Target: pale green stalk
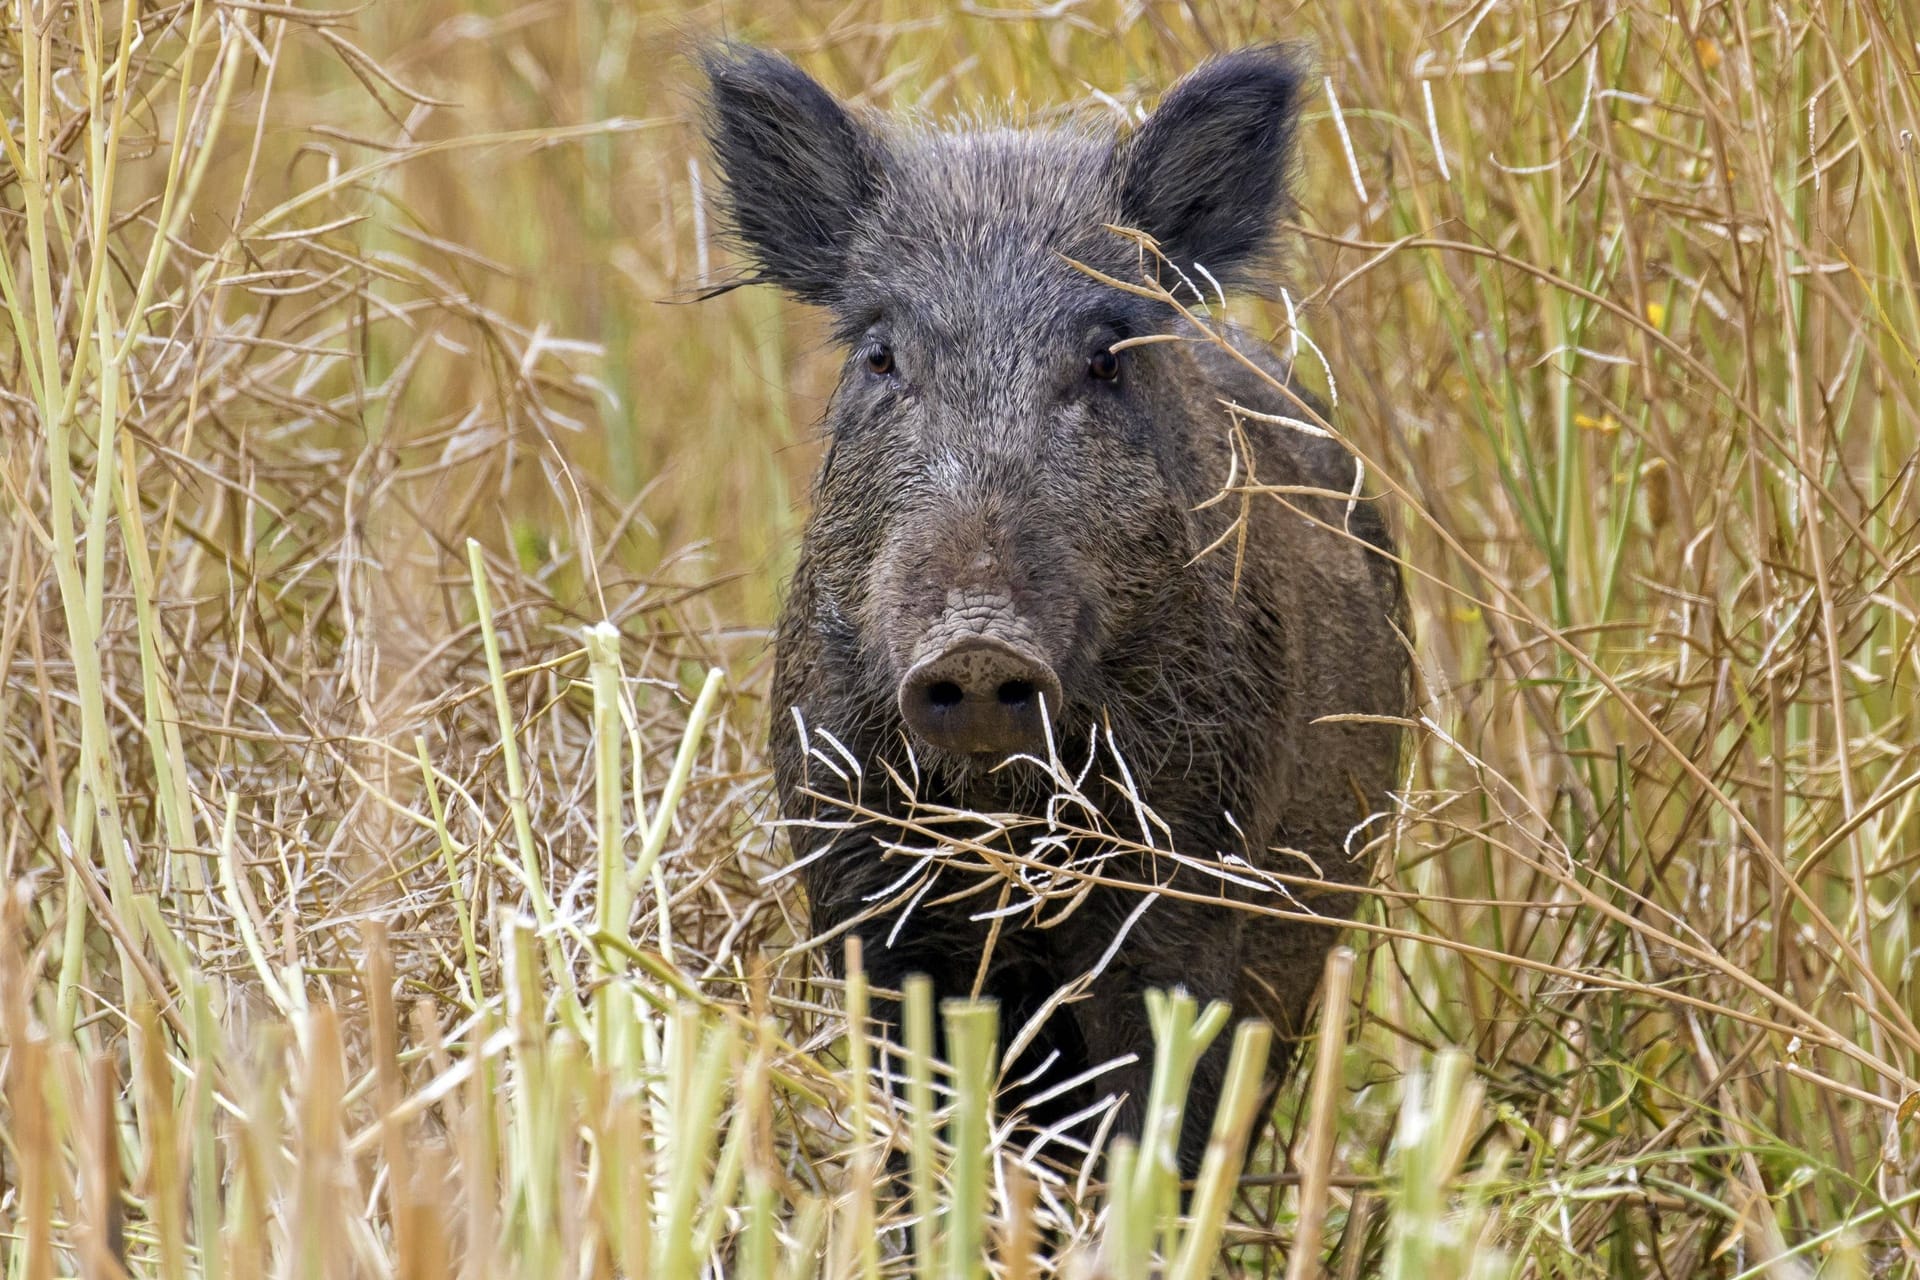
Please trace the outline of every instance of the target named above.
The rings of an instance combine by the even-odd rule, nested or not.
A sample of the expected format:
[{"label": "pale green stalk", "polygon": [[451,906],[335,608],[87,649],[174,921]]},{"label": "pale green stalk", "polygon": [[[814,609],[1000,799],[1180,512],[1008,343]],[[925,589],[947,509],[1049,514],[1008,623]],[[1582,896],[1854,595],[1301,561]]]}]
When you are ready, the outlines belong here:
[{"label": "pale green stalk", "polygon": [[695,1276],[699,1257],[695,1217],[705,1176],[713,1154],[714,1131],[730,1074],[736,1036],[730,1022],[708,1023],[692,1006],[683,1006],[673,1021],[680,1051],[670,1056],[670,1091],[675,1101],[666,1135],[667,1170],[666,1208],[658,1241],[662,1276]]},{"label": "pale green stalk", "polygon": [[[628,875],[628,895],[636,894],[641,884],[649,881],[654,891],[658,947],[667,963],[675,963],[670,905],[670,895],[660,860],[678,805],[691,777],[703,733],[718,697],[725,673],[715,667],[709,671],[686,724],[677,754],[658,807],[647,827],[640,852]],[[642,807],[637,754],[636,750],[635,809]]]},{"label": "pale green stalk", "polygon": [[748,1141],[748,1108],[742,1105],[735,1110],[711,1178],[707,1197],[707,1210],[695,1235],[695,1257],[710,1256],[719,1243],[740,1186]]},{"label": "pale green stalk", "polygon": [[780,1272],[781,1280],[807,1280],[816,1274],[816,1263],[828,1221],[827,1205],[817,1197],[808,1196],[803,1199],[795,1215],[792,1233],[794,1244],[787,1254],[785,1263]]},{"label": "pale green stalk", "polygon": [[1425,1073],[1417,1069],[1407,1077],[1396,1137],[1398,1152],[1396,1179],[1398,1195],[1391,1222],[1383,1276],[1388,1280],[1463,1280],[1480,1265],[1479,1224],[1449,1212],[1446,1198],[1458,1179],[1475,1132],[1484,1121],[1480,1113],[1481,1086],[1472,1076],[1472,1060],[1461,1050],[1449,1049],[1437,1056],[1430,1083]]},{"label": "pale green stalk", "polygon": [[1171,1237],[1178,1211],[1180,1173],[1179,1150],[1185,1104],[1199,1058],[1229,1022],[1230,1008],[1222,1001],[1213,1001],[1195,1018],[1196,1001],[1182,989],[1169,994],[1154,989],[1145,993],[1155,1052],[1132,1190],[1134,1208],[1162,1226],[1161,1256],[1173,1257]]},{"label": "pale green stalk", "polygon": [[555,1246],[556,1204],[552,1175],[558,1156],[558,1136],[549,1120],[546,1104],[555,1085],[542,976],[533,931],[524,920],[512,920],[501,929],[507,940],[507,1022],[513,1032],[515,1072],[510,1097],[513,1117],[508,1182],[519,1205],[520,1261],[530,1275],[558,1274],[559,1260]]},{"label": "pale green stalk", "polygon": [[942,1007],[947,1042],[953,1061],[956,1103],[949,1126],[949,1143],[954,1156],[948,1184],[949,1199],[945,1274],[948,1280],[977,1280],[985,1274],[984,1259],[987,1224],[988,1149],[998,1028],[998,1005],[990,1001],[946,1001]]},{"label": "pale green stalk", "polygon": [[1307,1280],[1320,1261],[1320,1247],[1338,1118],[1336,1095],[1345,1040],[1348,1003],[1354,952],[1343,945],[1329,951],[1323,970],[1320,1026],[1304,1150],[1295,1160],[1301,1171],[1298,1220],[1293,1251],[1288,1260],[1287,1280]]},{"label": "pale green stalk", "polygon": [[[626,933],[632,897],[624,853],[622,776],[623,728],[620,707],[621,674],[618,629],[604,621],[586,629],[585,642],[589,660],[594,703],[593,717],[596,773],[596,824],[598,855],[596,931],[603,934]],[[626,963],[616,950],[602,948],[601,964],[611,972],[623,971]]]},{"label": "pale green stalk", "polygon": [[495,629],[483,549],[477,540],[468,538],[467,547],[470,576],[488,669],[498,728],[503,764],[507,777],[509,802],[523,879],[548,956],[548,965],[555,979],[563,985],[565,1015],[574,1026],[584,1025],[571,967],[565,963],[556,929],[543,863],[538,854],[532,829],[517,739],[517,730],[506,685],[499,643]]},{"label": "pale green stalk", "polygon": [[1147,1275],[1153,1223],[1142,1211],[1136,1199],[1139,1152],[1132,1138],[1122,1137],[1113,1140],[1108,1149],[1107,1168],[1108,1201],[1100,1251],[1101,1263],[1114,1280],[1142,1280]]},{"label": "pale green stalk", "polygon": [[659,804],[648,827],[640,852],[630,872],[629,887],[634,891],[651,877],[671,830],[672,820],[692,774],[701,740],[724,681],[724,672],[717,667],[709,670],[689,716],[673,766],[663,790]]},{"label": "pale green stalk", "polygon": [[[182,61],[176,72],[179,82],[173,125],[174,146],[170,154],[155,233],[128,312],[128,329],[109,364],[117,366],[124,362],[143,331],[148,304],[171,255],[180,217],[193,208],[193,200],[214,150],[219,127],[224,119],[241,60],[238,56],[227,56],[206,125],[206,134],[194,165],[183,184],[181,177],[188,139],[194,135],[189,101],[195,84],[195,65],[204,29],[204,0],[194,0]],[[238,36],[230,32],[225,39],[238,45]]]},{"label": "pale green stalk", "polygon": [[846,1007],[848,1030],[848,1058],[847,1085],[851,1098],[852,1141],[854,1145],[852,1164],[852,1225],[861,1280],[879,1280],[880,1267],[874,1196],[878,1174],[874,1140],[871,1091],[871,1050],[868,1031],[869,989],[859,937],[852,934],[846,943]]},{"label": "pale green stalk", "polygon": [[235,844],[238,800],[238,793],[228,793],[219,849],[222,896],[240,934],[243,945],[265,993],[283,1015],[290,1015],[296,1006],[294,997],[278,978],[261,942],[239,882]]},{"label": "pale green stalk", "polygon": [[171,855],[181,876],[210,916],[213,906],[202,861],[194,849],[198,844],[178,714],[160,652],[162,631],[156,611],[153,568],[146,537],[129,439],[121,438],[122,450],[130,455],[115,492],[130,581],[133,591],[144,697],[145,735],[149,746],[156,783],[156,795]]},{"label": "pale green stalk", "polygon": [[476,932],[461,883],[458,854],[449,829],[424,735],[415,734],[416,754],[421,768],[423,784],[456,918],[467,968],[465,977],[469,988],[466,994],[470,1007],[478,1009],[486,997]]},{"label": "pale green stalk", "polygon": [[[73,331],[81,335],[94,331],[96,310],[110,255],[106,249],[113,208],[113,192],[128,97],[127,73],[138,6],[124,4],[115,61],[110,77],[116,88],[110,111],[102,99],[106,78],[98,67],[99,51],[94,45],[99,29],[86,19],[88,6],[79,9],[86,38],[86,79],[89,96],[88,149],[91,218],[89,240],[91,255],[87,278]],[[61,407],[62,416],[71,416],[87,376],[89,346],[77,342],[73,367],[69,372]],[[99,351],[103,364],[111,348],[106,336],[113,326],[102,325]]]},{"label": "pale green stalk", "polygon": [[1190,1211],[1191,1226],[1182,1239],[1168,1280],[1202,1280],[1212,1272],[1225,1224],[1231,1214],[1248,1144],[1261,1104],[1267,1095],[1265,1069],[1272,1037],[1271,1027],[1263,1022],[1248,1021],[1237,1029],[1209,1143],[1197,1180]]},{"label": "pale green stalk", "polygon": [[194,1238],[198,1248],[201,1280],[223,1280],[226,1268],[223,1253],[221,1198],[222,1172],[216,1123],[218,1116],[213,1087],[212,1063],[225,1056],[225,1045],[213,1012],[208,982],[197,975],[189,980],[187,987],[192,1033],[191,1049],[194,1068],[191,1089],[192,1157]]},{"label": "pale green stalk", "polygon": [[773,1280],[776,1253],[775,1228],[775,1190],[770,1180],[759,1174],[750,1174],[748,1178],[746,1221],[740,1245],[741,1263],[739,1273],[743,1280]]},{"label": "pale green stalk", "polygon": [[933,999],[930,979],[916,973],[905,980],[903,992],[910,1140],[910,1180],[913,1217],[914,1273],[918,1280],[935,1280],[938,1201],[935,1194]]},{"label": "pale green stalk", "polygon": [[[27,234],[32,321],[24,315],[10,272],[4,281],[16,339],[22,354],[37,348],[37,366],[28,366],[41,426],[46,435],[54,567],[66,625],[81,716],[80,778],[67,828],[74,833],[65,898],[69,915],[56,1008],[56,1037],[70,1039],[76,1019],[87,897],[79,879],[92,856],[94,824],[100,822],[100,856],[107,873],[109,896],[136,947],[141,939],[132,908],[133,881],[122,826],[100,662],[97,614],[87,608],[90,594],[75,534],[77,480],[72,469],[70,422],[58,399],[60,328],[53,304],[52,263],[47,223],[54,196],[47,179],[51,69],[44,60],[50,51],[53,24],[47,23],[36,40],[25,27],[21,31],[23,148],[17,152],[6,129],[7,150],[16,167]],[[137,968],[116,940],[120,956],[123,997],[130,1004],[143,992]],[[103,403],[103,414],[109,422],[117,416]],[[95,498],[106,502],[110,489]]]}]

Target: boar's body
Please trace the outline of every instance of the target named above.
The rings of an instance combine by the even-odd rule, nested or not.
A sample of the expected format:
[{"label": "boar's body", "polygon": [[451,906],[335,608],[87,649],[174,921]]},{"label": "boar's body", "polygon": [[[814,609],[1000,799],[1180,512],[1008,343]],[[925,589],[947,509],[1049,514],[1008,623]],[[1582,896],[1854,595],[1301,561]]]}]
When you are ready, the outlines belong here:
[{"label": "boar's body", "polygon": [[[1122,1126],[1136,1126],[1152,1058],[1143,991],[1177,986],[1271,1020],[1282,1038],[1272,1074],[1281,1076],[1351,892],[1265,889],[1191,865],[1226,860],[1345,885],[1364,878],[1355,829],[1387,808],[1400,742],[1391,724],[1323,717],[1400,717],[1409,697],[1402,594],[1385,527],[1370,501],[1350,501],[1355,465],[1337,441],[1267,419],[1301,414],[1256,368],[1284,384],[1287,372],[1260,344],[1234,333],[1232,350],[1194,339],[1172,308],[1098,282],[1068,259],[1121,279],[1140,277],[1138,250],[1104,227],[1126,223],[1154,235],[1173,270],[1231,285],[1256,277],[1283,205],[1299,67],[1285,50],[1257,49],[1215,60],[1180,84],[1142,127],[1119,139],[1094,129],[907,131],[859,121],[786,61],[732,46],[709,52],[709,130],[725,181],[731,225],[765,278],[833,311],[850,357],[828,415],[828,446],[776,646],[772,742],[778,787],[804,873],[814,932],[856,931],[878,985],[926,972],[942,995],[980,990],[1001,1000],[1003,1027],[1019,1028],[1057,988],[1101,968],[1080,997],[1054,1012],[1013,1076],[1052,1060],[1030,1092],[1127,1053],[1138,1061],[1098,1078],[1098,1091],[1123,1094]],[[1184,860],[1134,851],[1101,863],[1103,883],[1057,921],[976,919],[999,900],[947,869],[926,889],[886,844],[927,844],[890,824],[916,804],[1042,815],[1051,791],[1040,768],[1006,756],[1046,750],[1041,725],[1076,766],[1098,736],[1102,757],[1084,787],[1118,830],[1138,831],[1116,757]],[[1181,1162],[1197,1165],[1226,1060],[1219,1047],[1199,1064]],[[1270,490],[1252,501],[1211,501],[1236,472]],[[1324,914],[1328,925],[1264,916],[1248,904]],[[1130,884],[1163,887],[1150,907]],[[1145,334],[1181,339],[1110,348]]]}]

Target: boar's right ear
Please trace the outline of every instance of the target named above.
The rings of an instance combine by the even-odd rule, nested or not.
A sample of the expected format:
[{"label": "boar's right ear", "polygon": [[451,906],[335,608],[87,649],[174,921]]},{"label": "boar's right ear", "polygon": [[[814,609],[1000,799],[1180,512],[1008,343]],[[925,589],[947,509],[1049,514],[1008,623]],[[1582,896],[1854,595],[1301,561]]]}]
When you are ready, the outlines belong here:
[{"label": "boar's right ear", "polygon": [[830,304],[840,296],[848,244],[879,189],[879,141],[818,83],[782,57],[745,45],[714,44],[696,54],[709,80],[704,112],[706,134],[723,180],[725,209],[731,233],[758,266],[756,280],[778,284],[803,301]]},{"label": "boar's right ear", "polygon": [[1276,220],[1288,206],[1288,180],[1307,58],[1299,47],[1277,45],[1245,49],[1213,59],[1176,84],[1140,128],[1119,146],[1121,216],[1130,225],[1155,237],[1169,263],[1190,274],[1196,261],[1223,282],[1245,282],[1273,244]]}]

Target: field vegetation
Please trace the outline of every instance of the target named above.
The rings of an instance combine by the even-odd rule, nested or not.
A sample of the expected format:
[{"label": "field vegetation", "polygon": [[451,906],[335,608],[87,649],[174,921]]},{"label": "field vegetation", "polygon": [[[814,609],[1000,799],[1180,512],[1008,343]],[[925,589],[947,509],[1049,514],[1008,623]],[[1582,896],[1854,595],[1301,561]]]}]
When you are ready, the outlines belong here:
[{"label": "field vegetation", "polygon": [[[806,2],[8,0],[0,46],[0,1248],[7,1276],[376,1277],[1094,1275],[1669,1277],[1920,1276],[1920,465],[1920,10],[1897,0],[1593,0]],[[1266,1117],[1229,1095],[1220,1150],[1183,1206],[1163,1158],[1196,1038],[1237,1033],[1220,1012],[1162,1005],[1161,1118],[1139,1145],[1048,1155],[990,1109],[1001,1028],[983,1005],[914,1003],[904,1054],[864,1029],[864,986],[823,982],[765,776],[767,631],[790,560],[836,361],[819,319],[757,288],[702,297],[736,269],[714,232],[686,41],[721,32],[778,47],[857,103],[923,115],[1131,117],[1208,52],[1275,38],[1311,40],[1317,57],[1286,293],[1232,302],[1321,391],[1400,535],[1421,672],[1405,785],[1302,1067]],[[1226,502],[1279,501],[1249,472],[1222,479]],[[954,1027],[954,1064],[927,1059],[934,1018]],[[1268,1132],[1245,1170],[1231,1138],[1253,1124]],[[868,1065],[912,1079],[897,1101]],[[989,849],[929,854],[997,866]]]}]

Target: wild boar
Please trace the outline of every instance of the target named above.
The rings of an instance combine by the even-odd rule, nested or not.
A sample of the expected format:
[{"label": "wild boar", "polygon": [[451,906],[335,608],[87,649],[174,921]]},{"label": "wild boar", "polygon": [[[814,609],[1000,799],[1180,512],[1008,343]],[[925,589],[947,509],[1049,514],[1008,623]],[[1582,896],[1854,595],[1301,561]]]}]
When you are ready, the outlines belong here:
[{"label": "wild boar", "polygon": [[[1177,84],[1139,126],[929,127],[856,114],[787,60],[747,46],[705,48],[705,128],[722,180],[724,221],[758,280],[827,310],[846,359],[825,418],[825,455],[776,641],[771,752],[816,932],[858,932],[873,980],[885,987],[924,972],[943,996],[978,989],[1000,1000],[1004,1027],[1019,1027],[1060,984],[1095,976],[1046,1022],[1024,1063],[1047,1068],[1029,1092],[1129,1053],[1137,1058],[1094,1083],[1121,1098],[1120,1126],[1137,1125],[1153,1057],[1143,991],[1178,987],[1272,1021],[1280,1038],[1270,1080],[1282,1079],[1330,948],[1368,870],[1355,831],[1389,808],[1410,684],[1401,580],[1383,516],[1356,488],[1356,462],[1335,438],[1301,427],[1286,365],[1260,341],[1235,329],[1207,342],[1169,301],[1101,281],[1155,279],[1188,304],[1271,280],[1305,76],[1288,46],[1250,48],[1211,60]],[[1095,743],[1105,754],[1084,788],[1115,816],[1142,802],[1165,826],[1098,867],[1101,881],[1062,919],[986,919],[995,901],[947,883],[904,894],[895,820],[917,804],[1044,817],[1049,799],[1047,734],[1063,757]],[[1200,1063],[1180,1149],[1189,1173],[1198,1164],[1225,1067],[1224,1042]],[[1335,887],[1294,896],[1260,877],[1265,870],[1320,877]],[[1212,501],[1235,475],[1256,500]],[[1327,923],[1275,918],[1262,907],[1325,915]],[[1152,236],[1153,256],[1115,225]]]}]

